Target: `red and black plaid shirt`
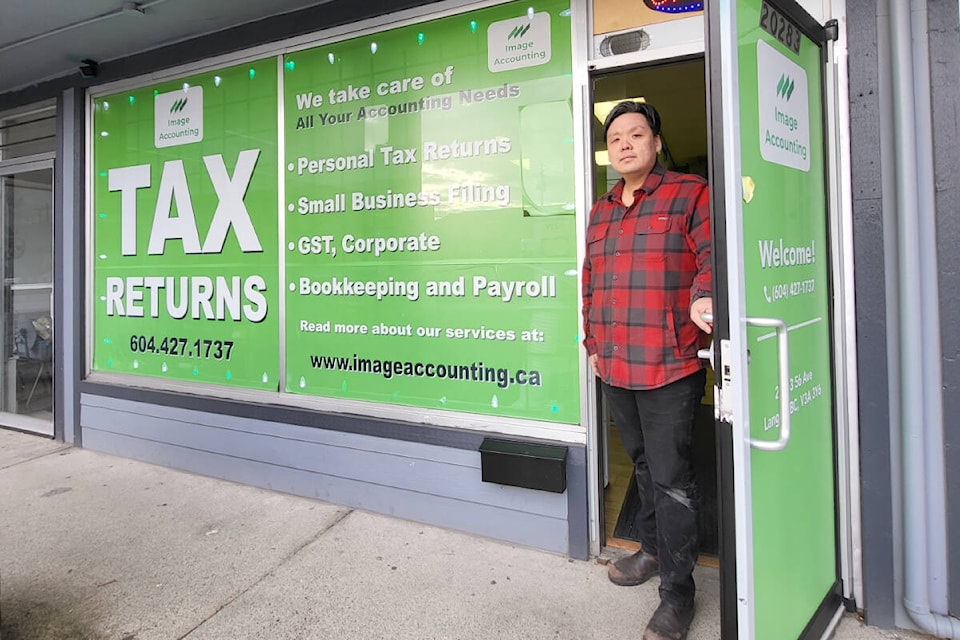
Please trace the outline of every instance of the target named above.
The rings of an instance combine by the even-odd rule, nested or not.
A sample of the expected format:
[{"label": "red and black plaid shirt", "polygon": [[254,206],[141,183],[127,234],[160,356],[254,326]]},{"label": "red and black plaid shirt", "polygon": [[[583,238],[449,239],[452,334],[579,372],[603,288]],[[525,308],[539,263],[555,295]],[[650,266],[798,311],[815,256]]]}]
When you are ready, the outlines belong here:
[{"label": "red and black plaid shirt", "polygon": [[712,283],[708,186],[701,177],[667,171],[658,163],[634,195],[634,201],[628,209],[621,200],[624,181],[620,181],[593,206],[587,233],[587,245],[582,274],[582,295],[585,347],[589,355],[597,354],[600,377],[609,385],[630,389],[658,388],[695,372],[704,366],[696,355],[703,334],[690,318],[689,308],[692,301],[712,294]]}]

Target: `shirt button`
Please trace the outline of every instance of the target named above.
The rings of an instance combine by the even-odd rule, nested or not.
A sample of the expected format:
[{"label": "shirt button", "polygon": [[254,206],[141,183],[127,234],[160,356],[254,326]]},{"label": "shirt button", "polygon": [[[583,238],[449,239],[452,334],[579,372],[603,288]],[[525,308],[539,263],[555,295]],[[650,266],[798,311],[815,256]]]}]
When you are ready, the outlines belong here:
[{"label": "shirt button", "polygon": [[614,346],[613,349],[614,351],[618,351],[619,347],[618,346]]},{"label": "shirt button", "polygon": [[620,252],[618,250],[616,253],[615,251],[615,256],[619,257],[620,256]]},{"label": "shirt button", "polygon": [[616,275],[614,275],[612,279],[615,281],[618,280],[618,276]]},{"label": "shirt button", "polygon": [[618,234],[621,235],[624,233],[623,229],[619,229]]},{"label": "shirt button", "polygon": [[613,299],[612,302],[613,305],[616,305],[617,303],[616,299]]}]

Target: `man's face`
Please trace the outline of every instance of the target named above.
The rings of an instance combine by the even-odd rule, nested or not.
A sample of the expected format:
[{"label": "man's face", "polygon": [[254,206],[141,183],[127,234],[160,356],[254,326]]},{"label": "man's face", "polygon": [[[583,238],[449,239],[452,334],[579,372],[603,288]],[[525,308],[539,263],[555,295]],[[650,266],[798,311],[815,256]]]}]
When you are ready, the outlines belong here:
[{"label": "man's face", "polygon": [[607,132],[608,155],[612,166],[624,178],[644,178],[653,168],[662,145],[660,136],[654,136],[644,115],[637,113],[627,113],[615,118]]}]

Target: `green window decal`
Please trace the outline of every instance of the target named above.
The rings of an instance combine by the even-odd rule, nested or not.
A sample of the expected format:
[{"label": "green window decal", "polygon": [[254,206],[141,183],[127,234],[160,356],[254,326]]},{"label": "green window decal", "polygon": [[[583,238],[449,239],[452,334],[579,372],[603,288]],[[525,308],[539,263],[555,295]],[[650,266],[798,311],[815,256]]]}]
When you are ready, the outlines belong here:
[{"label": "green window decal", "polygon": [[363,36],[242,65],[97,99],[94,106],[95,369],[310,395],[568,423],[579,423],[578,291],[569,3],[548,3],[535,8],[513,3]]}]

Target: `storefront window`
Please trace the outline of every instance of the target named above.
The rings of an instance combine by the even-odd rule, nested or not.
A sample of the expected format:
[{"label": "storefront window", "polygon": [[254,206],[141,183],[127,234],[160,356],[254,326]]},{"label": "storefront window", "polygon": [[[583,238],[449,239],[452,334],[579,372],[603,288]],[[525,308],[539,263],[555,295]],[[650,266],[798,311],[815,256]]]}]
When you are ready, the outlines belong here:
[{"label": "storefront window", "polygon": [[534,9],[520,2],[497,6],[288,53],[241,64],[97,97],[94,101],[93,178],[94,370],[354,402],[376,403],[572,424],[580,423],[577,255],[569,3],[553,0]]}]

